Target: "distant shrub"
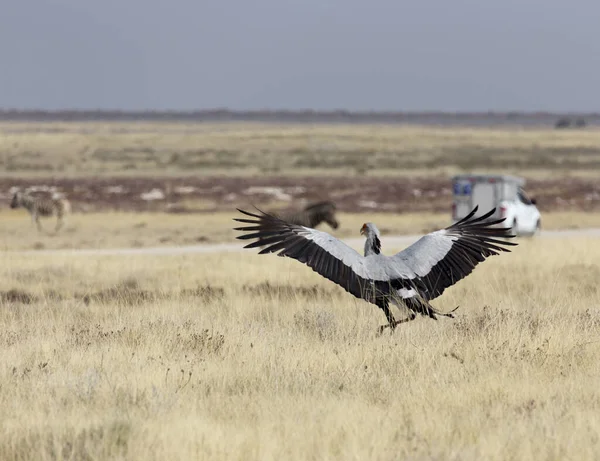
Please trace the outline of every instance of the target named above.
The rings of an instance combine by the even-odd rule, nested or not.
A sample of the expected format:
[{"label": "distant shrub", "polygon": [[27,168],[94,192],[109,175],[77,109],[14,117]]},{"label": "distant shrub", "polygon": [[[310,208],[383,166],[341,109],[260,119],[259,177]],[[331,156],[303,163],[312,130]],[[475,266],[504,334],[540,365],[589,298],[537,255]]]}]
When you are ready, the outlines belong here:
[{"label": "distant shrub", "polygon": [[567,117],[563,117],[563,118],[558,119],[555,124],[555,128],[559,129],[563,128],[567,128],[571,126],[571,119]]}]

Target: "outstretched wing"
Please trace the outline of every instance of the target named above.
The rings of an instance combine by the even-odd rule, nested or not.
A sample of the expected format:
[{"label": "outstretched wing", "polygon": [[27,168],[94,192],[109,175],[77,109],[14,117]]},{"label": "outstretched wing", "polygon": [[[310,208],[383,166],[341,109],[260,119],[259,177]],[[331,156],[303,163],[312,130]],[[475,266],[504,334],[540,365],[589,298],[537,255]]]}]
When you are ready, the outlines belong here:
[{"label": "outstretched wing", "polygon": [[444,290],[470,274],[477,265],[488,257],[503,252],[511,252],[505,247],[517,245],[516,243],[499,240],[516,236],[509,233],[512,228],[492,227],[501,223],[506,219],[501,219],[485,222],[495,212],[495,208],[480,217],[472,218],[479,207],[475,207],[465,218],[446,228],[426,235],[410,246],[390,258],[394,262],[394,266],[400,268],[399,277],[391,274],[392,284],[399,287],[406,287],[408,282],[415,288],[424,299],[431,300],[442,294]]},{"label": "outstretched wing", "polygon": [[243,248],[250,248],[265,246],[258,254],[279,252],[277,256],[283,256],[295,259],[305,264],[324,277],[337,284],[355,296],[372,302],[375,285],[365,263],[365,258],[349,246],[325,232],[287,222],[277,217],[259,210],[259,214],[237,209],[242,213],[252,218],[234,218],[235,221],[250,224],[250,226],[233,228],[246,233],[237,237],[242,240],[257,239],[257,241],[248,244]]}]

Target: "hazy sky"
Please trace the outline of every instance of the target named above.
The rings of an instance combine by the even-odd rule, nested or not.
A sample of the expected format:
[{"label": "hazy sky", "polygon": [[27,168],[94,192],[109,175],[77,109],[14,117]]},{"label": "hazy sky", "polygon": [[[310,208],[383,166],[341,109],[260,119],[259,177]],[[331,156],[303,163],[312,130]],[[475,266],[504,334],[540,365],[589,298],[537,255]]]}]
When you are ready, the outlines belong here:
[{"label": "hazy sky", "polygon": [[161,0],[3,0],[0,15],[0,108],[198,109],[209,108],[255,109],[446,110],[557,110],[600,111],[600,0],[585,0]]}]

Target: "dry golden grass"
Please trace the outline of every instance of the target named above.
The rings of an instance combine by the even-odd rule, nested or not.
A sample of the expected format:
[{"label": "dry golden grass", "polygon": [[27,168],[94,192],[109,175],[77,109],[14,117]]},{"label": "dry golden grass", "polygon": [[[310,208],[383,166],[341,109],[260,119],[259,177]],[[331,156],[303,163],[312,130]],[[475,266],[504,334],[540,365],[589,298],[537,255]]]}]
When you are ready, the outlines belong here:
[{"label": "dry golden grass", "polygon": [[600,249],[599,239],[527,239],[512,253],[490,259],[433,303],[443,311],[460,304],[456,319],[431,320],[421,317],[390,334],[376,336],[376,329],[385,319],[376,307],[355,299],[294,260],[246,253],[157,257],[84,257],[4,255],[0,273],[0,403],[1,413],[0,460],[122,459],[127,460],[202,459],[278,460],[363,459],[537,460],[594,459],[600,450],[600,399],[598,394],[600,330],[600,298],[598,289]]},{"label": "dry golden grass", "polygon": [[55,218],[40,219],[45,232],[40,233],[32,224],[26,209],[1,211],[0,215],[3,225],[0,231],[0,248],[5,250],[16,249],[54,249],[139,247],[185,245],[192,245],[233,240],[233,213],[195,214],[141,213],[115,212],[80,214],[74,213],[67,218],[64,228],[57,233],[54,232]]},{"label": "dry golden grass", "polygon": [[1,169],[12,174],[38,175],[59,174],[67,176],[182,174],[314,174],[341,175],[370,173],[375,174],[450,174],[466,170],[524,174],[529,176],[568,172],[584,174],[600,165],[600,130],[590,127],[583,130],[554,130],[550,129],[429,127],[392,125],[311,125],[243,123],[210,124],[162,123],[0,123],[0,149]]},{"label": "dry golden grass", "polygon": [[[55,218],[41,219],[45,231],[41,233],[32,225],[27,210],[0,210],[0,250],[30,250],[96,248],[135,248],[191,245],[234,242],[237,234],[233,229],[237,224],[233,220],[239,213],[234,209],[230,212],[190,214],[110,212],[102,213],[72,214],[67,220],[63,229],[57,233],[54,232]],[[317,227],[339,238],[360,238],[359,230],[364,222],[375,222],[383,235],[399,235],[427,233],[451,225],[450,214],[422,213],[393,214],[387,213],[337,213],[340,227],[335,231],[324,222]],[[600,228],[600,213],[568,212],[549,212],[542,215],[543,228],[546,230]]]},{"label": "dry golden grass", "polygon": [[[232,220],[239,215],[238,211],[194,214],[147,213],[121,213],[115,212],[80,214],[74,214],[69,217],[63,230],[54,233],[55,218],[43,219],[41,221],[45,231],[40,234],[32,224],[27,211],[21,209],[0,211],[0,219],[4,225],[0,229],[0,249],[10,250],[17,249],[50,249],[144,247],[186,245],[213,243],[233,242],[238,233],[233,230],[238,224]],[[417,233],[449,224],[449,215],[421,214],[414,213],[401,215],[381,214],[356,214],[338,213],[338,218],[341,224],[338,229],[334,230],[324,223],[317,227],[339,238],[360,237],[359,230],[363,223],[369,220],[377,222],[383,234],[398,234]]]}]

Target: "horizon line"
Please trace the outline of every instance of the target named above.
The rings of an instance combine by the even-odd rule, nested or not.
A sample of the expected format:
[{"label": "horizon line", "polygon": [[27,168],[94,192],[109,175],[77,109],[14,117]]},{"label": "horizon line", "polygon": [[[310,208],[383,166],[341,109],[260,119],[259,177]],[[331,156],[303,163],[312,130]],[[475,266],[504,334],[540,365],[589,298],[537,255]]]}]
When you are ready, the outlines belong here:
[{"label": "horizon line", "polygon": [[346,115],[435,115],[470,116],[474,115],[503,116],[531,116],[554,115],[577,115],[600,116],[600,111],[548,110],[459,110],[455,111],[447,110],[361,110],[339,109],[312,109],[308,108],[300,109],[272,108],[252,109],[232,109],[220,107],[199,109],[123,109],[113,108],[109,109],[89,108],[71,108],[53,109],[31,108],[0,108],[0,114],[53,114],[76,113],[123,114],[183,114],[187,115],[200,114],[213,114],[217,113],[238,115],[253,114],[283,114]]}]

